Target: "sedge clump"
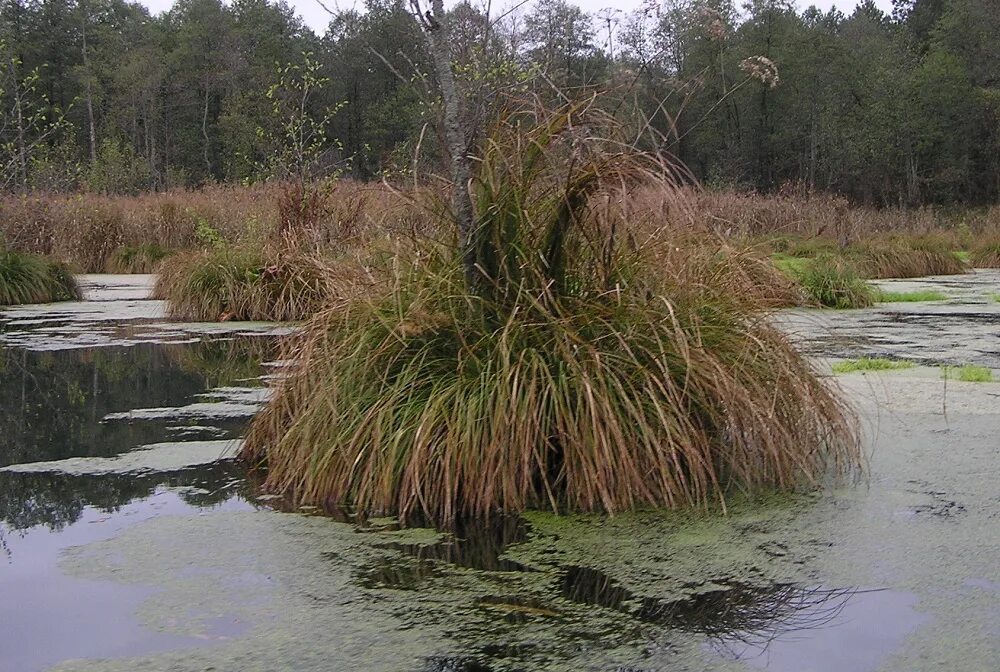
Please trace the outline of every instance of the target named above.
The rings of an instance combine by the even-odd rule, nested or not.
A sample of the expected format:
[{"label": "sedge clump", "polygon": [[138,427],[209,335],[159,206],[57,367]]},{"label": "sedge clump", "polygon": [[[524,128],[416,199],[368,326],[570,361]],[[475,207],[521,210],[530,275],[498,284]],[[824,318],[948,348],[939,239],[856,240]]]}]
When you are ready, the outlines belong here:
[{"label": "sedge clump", "polygon": [[0,245],[0,305],[13,305],[35,303],[46,303],[81,299],[81,294],[74,276],[65,264],[37,255],[23,253],[7,249]]},{"label": "sedge clump", "polygon": [[[476,228],[469,249],[449,244],[419,244],[387,264],[385,284],[335,303],[314,317],[287,348],[292,365],[266,408],[253,421],[240,457],[266,469],[265,487],[307,505],[349,505],[364,513],[428,518],[438,523],[528,509],[617,512],[643,506],[670,507],[707,505],[734,492],[776,487],[789,489],[815,483],[827,469],[852,470],[860,459],[854,415],[811,365],[760,313],[751,297],[734,297],[725,270],[733,255],[690,255],[690,263],[674,274],[658,267],[655,240],[676,239],[661,232],[639,239],[625,219],[594,218],[594,202],[626,202],[630,188],[653,181],[672,189],[659,162],[597,132],[611,124],[591,107],[571,106],[558,111],[530,110],[509,114],[485,144],[473,186]],[[472,257],[478,274],[470,280],[466,263]]]}]

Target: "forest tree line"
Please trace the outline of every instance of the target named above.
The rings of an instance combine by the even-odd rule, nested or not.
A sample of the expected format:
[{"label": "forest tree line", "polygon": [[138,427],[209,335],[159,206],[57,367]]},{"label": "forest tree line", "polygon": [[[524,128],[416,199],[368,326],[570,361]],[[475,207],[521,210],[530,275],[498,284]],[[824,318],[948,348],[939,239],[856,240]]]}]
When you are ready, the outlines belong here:
[{"label": "forest tree line", "polygon": [[[889,16],[868,0],[849,13],[803,9],[783,0],[663,0],[629,13],[608,9],[590,15],[565,0],[538,0],[513,12],[487,17],[475,4],[459,3],[448,13],[453,66],[467,99],[468,129],[479,128],[507,95],[533,95],[554,101],[600,93],[602,106],[634,127],[636,140],[648,149],[676,156],[692,177],[709,185],[763,191],[791,189],[834,192],[874,206],[998,202],[1000,187],[1000,0],[899,0]],[[322,123],[318,138],[322,170],[367,179],[443,167],[436,121],[439,103],[425,40],[406,0],[367,0],[365,9],[334,12],[325,34],[317,35],[283,2],[264,0],[178,0],[169,11],[153,17],[143,5],[122,0],[3,0],[0,15],[0,184],[6,191],[88,191],[122,193],[264,179],[274,174],[264,168],[288,125],[276,100],[302,94],[302,86],[275,89],[283,74],[311,73],[305,113]]]}]

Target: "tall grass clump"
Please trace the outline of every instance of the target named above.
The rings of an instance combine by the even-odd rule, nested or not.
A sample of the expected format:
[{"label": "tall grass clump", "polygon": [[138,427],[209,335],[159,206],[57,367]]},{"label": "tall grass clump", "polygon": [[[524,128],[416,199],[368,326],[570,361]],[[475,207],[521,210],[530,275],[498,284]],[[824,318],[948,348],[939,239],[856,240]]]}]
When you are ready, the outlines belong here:
[{"label": "tall grass clump", "polygon": [[970,259],[971,265],[975,268],[1000,268],[1000,237],[991,237],[978,242],[973,248],[970,255]]},{"label": "tall grass clump", "polygon": [[807,264],[798,276],[799,281],[805,291],[820,305],[833,308],[844,309],[870,307],[875,303],[876,293],[868,283],[862,279],[852,264],[842,258],[832,255],[821,255]]},{"label": "tall grass clump", "polygon": [[608,122],[588,107],[573,106],[553,113],[533,109],[509,115],[485,143],[473,187],[476,218],[473,242],[478,279],[470,283],[462,265],[467,253],[451,243],[421,245],[394,258],[385,283],[371,293],[342,299],[314,317],[286,352],[295,361],[269,405],[252,421],[241,458],[267,468],[265,487],[309,504],[355,506],[362,512],[428,516],[438,523],[529,508],[615,512],[642,506],[689,506],[721,499],[734,490],[809,484],[829,467],[851,468],[860,456],[853,416],[805,359],[751,305],[720,284],[719,260],[673,276],[653,268],[655,236],[637,239],[622,220],[608,224],[590,207],[605,194],[622,203],[633,186],[654,181],[670,189],[657,162],[597,133]]},{"label": "tall grass clump", "polygon": [[857,241],[845,250],[845,255],[849,258],[864,277],[874,279],[923,277],[933,275],[952,275],[965,273],[967,269],[961,259],[955,255],[948,236],[926,234],[918,236],[894,237],[871,237]]},{"label": "tall grass clump", "polygon": [[74,277],[65,265],[40,256],[13,251],[0,246],[0,305],[12,305],[32,303],[45,303],[81,299],[81,294]]},{"label": "tall grass clump", "polygon": [[800,285],[777,261],[759,254],[755,248],[734,246],[724,241],[714,241],[703,236],[685,241],[679,245],[661,245],[656,247],[657,257],[649,260],[652,266],[667,269],[672,275],[671,280],[674,285],[686,282],[697,284],[701,283],[706,291],[711,287],[718,289],[726,288],[730,295],[746,299],[752,307],[762,309],[785,308],[810,303],[810,298]]},{"label": "tall grass clump", "polygon": [[145,243],[138,245],[121,247],[111,254],[106,270],[110,273],[135,274],[147,274],[156,272],[164,260],[174,252],[156,243]]},{"label": "tall grass clump", "polygon": [[345,283],[336,271],[315,254],[290,246],[281,247],[240,245],[221,245],[211,249],[177,254],[164,260],[154,290],[154,297],[166,300],[168,316],[177,319],[201,321],[234,320],[265,321],[295,321],[305,319],[318,311],[330,297],[341,291]]}]

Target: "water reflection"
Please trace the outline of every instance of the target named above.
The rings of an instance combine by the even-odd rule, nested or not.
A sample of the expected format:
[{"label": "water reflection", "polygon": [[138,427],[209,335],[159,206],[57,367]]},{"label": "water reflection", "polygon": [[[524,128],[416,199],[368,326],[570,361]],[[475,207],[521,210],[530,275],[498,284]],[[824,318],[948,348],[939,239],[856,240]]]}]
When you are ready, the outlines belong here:
[{"label": "water reflection", "polygon": [[151,629],[142,625],[135,615],[140,606],[159,592],[154,586],[122,582],[93,580],[64,573],[59,566],[60,559],[70,547],[81,546],[118,536],[128,527],[162,516],[192,516],[205,511],[205,501],[216,499],[213,510],[240,511],[253,508],[240,497],[209,496],[190,490],[177,490],[158,487],[148,496],[123,505],[112,513],[85,506],[76,521],[56,530],[40,525],[21,530],[8,536],[9,556],[0,569],[0,665],[5,672],[33,672],[47,669],[67,659],[130,657],[204,646],[240,636],[248,627],[224,612],[217,612],[195,632],[183,634]]},{"label": "water reflection", "polygon": [[[0,466],[73,457],[112,456],[141,445],[166,441],[170,433],[166,422],[102,422],[106,415],[142,407],[170,407],[179,405],[212,388],[260,377],[260,350],[267,347],[261,337],[242,337],[221,341],[180,344],[139,344],[128,347],[107,347],[43,352],[0,348]],[[217,427],[233,437],[243,421],[230,421]]]},{"label": "water reflection", "polygon": [[773,637],[763,637],[768,631],[751,636],[739,631],[720,640],[714,640],[715,650],[725,656],[771,672],[799,672],[805,668],[813,672],[874,672],[880,669],[887,656],[904,645],[906,638],[915,630],[930,621],[930,617],[917,609],[919,599],[908,591],[880,590],[856,590],[838,603],[835,615],[809,604],[802,606],[800,615],[771,630]]},{"label": "water reflection", "polygon": [[[37,462],[57,462],[50,471],[0,471],[0,637],[0,666],[5,670],[40,670],[67,658],[129,656],[202,645],[239,635],[245,627],[222,615],[194,637],[156,632],[141,626],[135,619],[135,609],[155,592],[153,588],[79,579],[61,572],[57,562],[67,548],[107,539],[140,522],[164,515],[190,516],[209,510],[249,510],[246,481],[232,462],[217,462],[195,467],[125,473],[60,470],[58,461],[70,458],[110,457],[169,440],[226,439],[238,437],[246,418],[181,418],[168,410],[198,402],[206,405],[205,393],[221,388],[259,386],[263,361],[274,339],[250,336],[196,342],[38,351],[0,347],[0,467]],[[114,419],[114,415],[145,408],[167,409],[146,419]]]},{"label": "water reflection", "polygon": [[[471,639],[464,655],[428,660],[429,670],[510,668],[524,663],[526,670],[557,653],[533,649],[529,630],[536,627],[556,628],[565,647],[638,647],[637,652],[660,641],[672,631],[701,634],[711,649],[728,657],[742,659],[761,655],[773,642],[799,638],[810,632],[838,627],[838,617],[861,592],[854,588],[833,588],[787,583],[751,583],[727,576],[686,585],[682,593],[665,597],[633,591],[602,571],[586,566],[561,567],[555,579],[539,592],[537,579],[522,583],[515,577],[505,580],[509,591],[477,596],[474,603],[481,617],[487,620],[488,641]],[[358,574],[360,583],[368,589],[436,590],[448,576],[448,565],[497,572],[544,572],[502,557],[510,545],[527,541],[530,530],[523,520],[507,517],[482,530],[468,525],[451,531],[437,544],[388,544],[381,547],[404,553],[385,556]],[[609,622],[606,609],[619,614]],[[599,610],[581,612],[577,604]]]},{"label": "water reflection", "polygon": [[516,516],[498,516],[485,523],[459,522],[453,527],[446,530],[447,534],[443,541],[431,545],[394,543],[384,545],[385,548],[399,551],[423,561],[430,560],[483,571],[504,572],[534,571],[523,564],[501,557],[509,546],[526,540],[529,530],[527,522]]},{"label": "water reflection", "polygon": [[376,560],[373,566],[363,571],[360,575],[360,584],[367,588],[388,588],[396,590],[418,590],[428,578],[440,576],[440,572],[437,565],[426,560],[412,559],[404,559],[384,557]]},{"label": "water reflection", "polygon": [[228,499],[245,488],[236,467],[231,464],[217,463],[194,469],[144,474],[118,474],[82,475],[53,472],[28,472],[24,473],[0,472],[0,529],[22,530],[41,525],[57,531],[77,521],[88,507],[107,513],[114,512],[133,501],[149,497],[160,485],[175,488],[184,502],[195,507],[211,506]]},{"label": "water reflection", "polygon": [[792,583],[779,583],[755,585],[727,578],[690,586],[684,597],[668,599],[649,596],[639,596],[619,584],[603,572],[587,567],[573,566],[567,568],[559,580],[559,592],[566,599],[574,602],[617,610],[645,623],[706,635],[724,649],[735,643],[766,643],[786,632],[797,632],[821,628],[831,624],[858,590],[854,588],[807,587]]},{"label": "water reflection", "polygon": [[[132,346],[46,351],[0,348],[0,466],[58,460],[74,457],[108,457],[171,439],[224,439],[239,436],[244,418],[220,418],[207,425],[188,420],[166,417],[140,421],[108,420],[107,416],[139,408],[180,406],[196,400],[207,391],[227,385],[260,385],[261,363],[273,346],[273,339],[247,336],[179,344],[139,344]],[[219,463],[203,467],[154,473],[89,475],[54,471],[17,473],[0,471],[0,533],[44,526],[57,531],[77,521],[88,508],[111,513],[134,501],[149,497],[160,485],[178,488],[182,500],[193,506],[211,506],[232,496],[244,483],[232,465]]]},{"label": "water reflection", "polygon": [[736,639],[740,641],[767,641],[784,632],[801,631],[824,627],[832,623],[847,603],[858,591],[853,588],[835,588],[813,587],[782,583],[764,586],[754,586],[737,582],[724,582],[721,588],[695,593],[680,600],[665,600],[645,597],[634,615],[641,620],[719,638]]}]

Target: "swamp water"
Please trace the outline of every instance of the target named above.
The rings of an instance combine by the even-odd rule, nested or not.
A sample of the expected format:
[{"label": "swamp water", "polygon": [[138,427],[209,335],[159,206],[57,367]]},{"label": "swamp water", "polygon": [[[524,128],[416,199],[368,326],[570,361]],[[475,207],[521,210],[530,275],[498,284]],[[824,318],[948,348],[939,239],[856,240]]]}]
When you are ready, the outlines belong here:
[{"label": "swamp water", "polygon": [[[282,512],[277,502],[258,495],[230,459],[244,423],[265,399],[275,328],[259,324],[181,325],[166,323],[159,303],[148,299],[148,277],[86,277],[87,302],[6,310],[0,322],[0,671],[391,670],[422,672],[527,670],[774,670],[778,671],[995,670],[1000,654],[1000,485],[1000,385],[942,383],[930,369],[841,377],[841,384],[863,412],[872,450],[868,479],[813,495],[735,502],[728,516],[649,511],[608,518],[533,514],[443,534],[427,529],[400,529],[391,518],[356,524],[306,511]],[[837,314],[838,332],[825,323],[830,313],[791,313],[789,327],[815,354],[903,356],[933,364],[927,337],[894,328],[891,343],[878,347],[879,322],[896,326],[901,312],[895,306]],[[990,349],[1000,350],[1000,306],[978,301],[979,291],[1000,291],[1000,276],[978,274],[946,281],[959,285],[954,302],[902,307],[922,329],[942,309],[967,316],[951,335],[964,362],[995,366]],[[851,331],[860,323],[877,339],[849,348]]]}]

